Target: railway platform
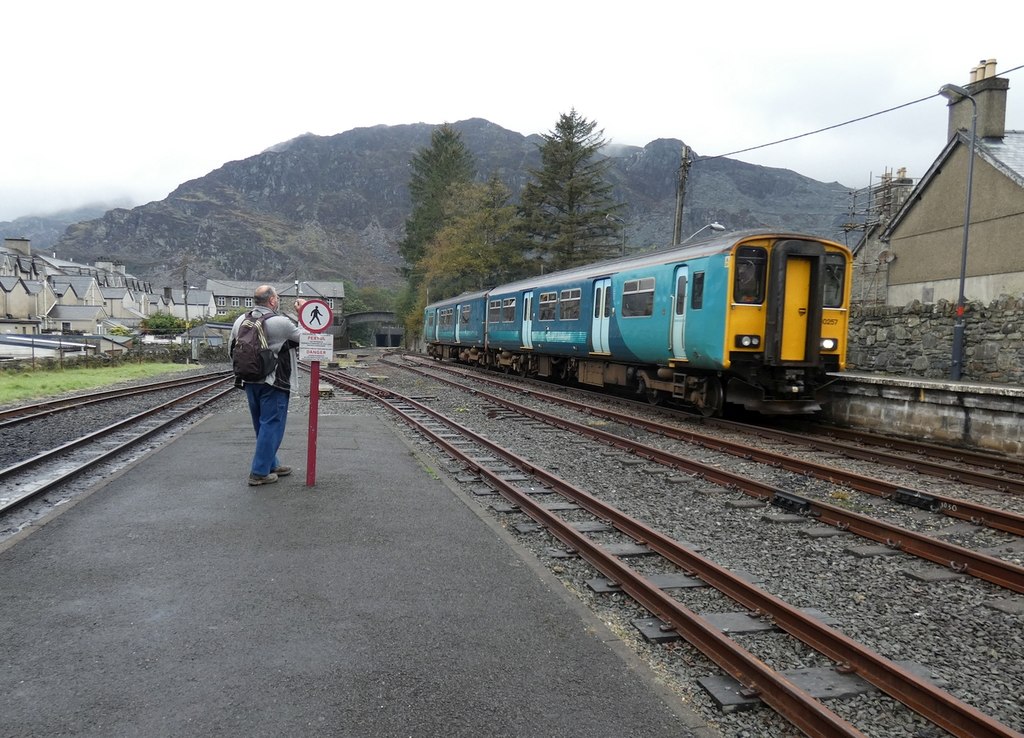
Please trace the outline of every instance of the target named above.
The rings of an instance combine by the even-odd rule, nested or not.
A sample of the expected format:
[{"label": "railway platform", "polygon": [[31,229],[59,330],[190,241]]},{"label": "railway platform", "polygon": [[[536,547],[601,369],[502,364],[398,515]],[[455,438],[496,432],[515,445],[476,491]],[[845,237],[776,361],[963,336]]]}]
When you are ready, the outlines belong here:
[{"label": "railway platform", "polygon": [[189,431],[0,547],[0,736],[382,736],[544,736],[713,738],[718,735],[687,710],[623,644],[468,500],[420,461],[411,445],[373,415],[320,415],[316,485],[305,486],[306,417],[293,397],[291,423],[279,456],[296,471],[272,486],[246,486],[252,443],[250,422],[240,394]]}]

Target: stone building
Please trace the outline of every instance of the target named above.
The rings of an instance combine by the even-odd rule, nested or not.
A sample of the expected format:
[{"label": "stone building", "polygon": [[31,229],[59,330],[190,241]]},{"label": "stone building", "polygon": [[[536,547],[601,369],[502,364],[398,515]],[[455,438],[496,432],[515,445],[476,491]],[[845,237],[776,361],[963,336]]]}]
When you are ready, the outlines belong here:
[{"label": "stone building", "polygon": [[[1006,78],[995,76],[995,60],[975,68],[965,88],[977,103],[977,115],[970,215],[964,289],[966,299],[987,303],[1002,296],[1024,295],[1024,131],[1006,130],[1005,112],[1009,84]],[[957,302],[962,262],[965,208],[971,145],[972,99],[960,96],[949,103],[948,142],[880,236],[889,247],[886,303],[897,307],[917,300],[926,305],[942,300]]]}]

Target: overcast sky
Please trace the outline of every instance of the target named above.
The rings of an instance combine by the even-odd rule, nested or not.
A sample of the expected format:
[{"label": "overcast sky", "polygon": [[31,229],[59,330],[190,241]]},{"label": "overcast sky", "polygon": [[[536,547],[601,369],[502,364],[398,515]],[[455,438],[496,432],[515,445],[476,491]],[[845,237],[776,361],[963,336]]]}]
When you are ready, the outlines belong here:
[{"label": "overcast sky", "polygon": [[[0,13],[0,221],[121,197],[137,204],[162,199],[179,184],[307,132],[327,136],[374,124],[443,123],[478,117],[523,134],[548,132],[573,107],[616,143],[641,146],[657,138],[680,138],[702,156],[724,154],[830,126],[935,94],[942,83],[967,84],[971,68],[981,59],[996,58],[998,73],[1024,64],[1024,6],[1003,3],[992,14],[968,5],[955,14],[945,5],[869,0],[857,3],[642,0],[390,1],[386,0],[178,1],[171,3],[101,0],[43,0],[4,3]],[[818,180],[863,188],[887,169],[908,168],[908,176],[919,178],[946,142],[946,100],[937,98],[828,132],[734,156],[743,161],[790,169]],[[1009,73],[1007,128],[1024,129],[1024,70]]]}]

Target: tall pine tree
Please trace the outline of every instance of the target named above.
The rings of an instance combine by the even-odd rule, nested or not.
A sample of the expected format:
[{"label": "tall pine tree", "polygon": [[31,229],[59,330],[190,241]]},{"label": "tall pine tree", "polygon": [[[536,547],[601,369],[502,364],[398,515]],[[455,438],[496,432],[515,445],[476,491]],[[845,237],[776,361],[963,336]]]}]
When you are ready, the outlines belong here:
[{"label": "tall pine tree", "polygon": [[598,154],[605,143],[602,130],[596,131],[596,122],[586,120],[573,108],[570,113],[561,115],[554,130],[543,136],[544,142],[540,145],[541,169],[529,171],[534,179],[523,188],[519,210],[521,231],[541,259],[545,270],[557,270],[591,262],[610,255],[618,246],[617,223],[613,216],[622,206],[613,202],[611,195],[612,186],[605,178],[608,162]]},{"label": "tall pine tree", "polygon": [[398,247],[409,268],[413,267],[424,255],[426,246],[443,226],[443,206],[450,187],[471,182],[475,174],[475,162],[472,155],[465,146],[458,131],[446,123],[438,127],[432,132],[430,145],[419,152],[411,161],[411,173],[409,187],[413,209],[406,223],[406,235]]},{"label": "tall pine tree", "polygon": [[399,250],[406,263],[404,273],[408,281],[406,290],[399,302],[398,311],[406,316],[406,323],[418,321],[420,286],[424,277],[417,267],[425,256],[428,246],[444,225],[444,204],[451,188],[470,183],[475,175],[475,162],[472,155],[465,146],[458,131],[446,123],[432,131],[430,145],[416,154],[411,161],[411,173],[409,187],[413,209],[406,223],[406,235],[399,245]]}]

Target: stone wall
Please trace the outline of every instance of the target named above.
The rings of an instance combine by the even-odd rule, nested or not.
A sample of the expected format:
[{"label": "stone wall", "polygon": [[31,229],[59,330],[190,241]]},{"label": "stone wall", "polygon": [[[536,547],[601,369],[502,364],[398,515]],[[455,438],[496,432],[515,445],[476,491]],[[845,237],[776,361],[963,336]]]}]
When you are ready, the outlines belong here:
[{"label": "stone wall", "polygon": [[[923,304],[916,301],[902,307],[856,304],[851,305],[847,370],[940,379],[948,378],[950,371],[955,304],[941,300],[934,304]],[[1024,384],[1024,298],[1003,296],[986,306],[972,301],[966,306],[965,353],[962,375],[964,381],[1003,384]]]}]

